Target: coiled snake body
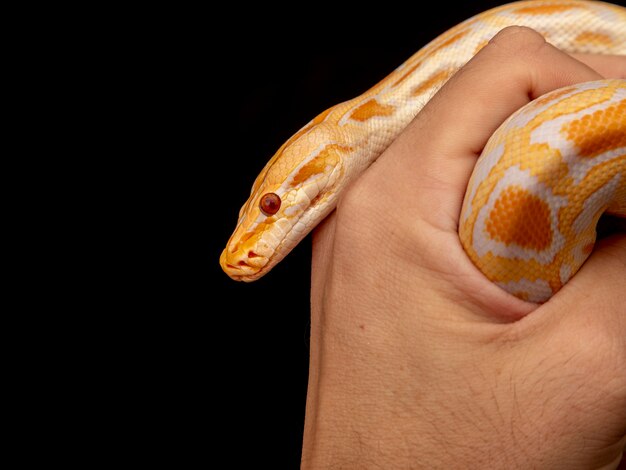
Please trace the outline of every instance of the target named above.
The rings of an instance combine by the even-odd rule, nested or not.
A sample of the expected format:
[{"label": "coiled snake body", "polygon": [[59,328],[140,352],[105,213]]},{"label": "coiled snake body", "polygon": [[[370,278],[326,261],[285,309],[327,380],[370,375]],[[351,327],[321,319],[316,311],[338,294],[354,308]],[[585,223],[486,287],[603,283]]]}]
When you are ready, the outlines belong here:
[{"label": "coiled snake body", "polygon": [[[596,223],[603,212],[626,217],[626,80],[600,80],[563,88],[541,96],[513,114],[491,137],[478,161],[468,185],[459,222],[459,236],[466,253],[486,277],[522,300],[545,302],[571,278],[589,256],[596,237]],[[258,279],[276,265],[302,238],[335,208],[341,190],[374,161],[421,109],[432,95],[503,27],[515,25],[532,27],[558,48],[571,53],[626,54],[626,9],[607,3],[577,0],[531,1],[503,5],[466,20],[429,43],[378,84],[360,96],[326,110],[301,129],[280,148],[255,181],[250,197],[241,210],[238,224],[219,260],[223,270],[233,279],[247,281]]]}]

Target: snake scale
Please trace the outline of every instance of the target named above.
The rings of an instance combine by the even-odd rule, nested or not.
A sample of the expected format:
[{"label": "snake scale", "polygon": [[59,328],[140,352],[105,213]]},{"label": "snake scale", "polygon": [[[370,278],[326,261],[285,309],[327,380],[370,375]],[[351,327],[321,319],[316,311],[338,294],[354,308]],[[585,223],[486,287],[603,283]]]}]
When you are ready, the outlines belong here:
[{"label": "snake scale", "polygon": [[[604,212],[626,218],[626,80],[613,79],[582,83],[550,92],[525,105],[506,120],[490,138],[476,164],[467,188],[459,222],[459,238],[468,256],[488,279],[522,300],[544,302],[556,293],[579,269],[590,254],[596,239],[596,222]],[[529,0],[503,5],[477,15],[457,25],[430,42],[374,87],[354,99],[336,105],[318,115],[282,145],[255,180],[250,197],[240,211],[238,224],[219,260],[223,269],[233,280],[256,281],[271,269],[334,209],[343,188],[368,167],[409,123],[435,92],[500,30],[511,25],[529,26],[543,35],[548,42],[569,53],[626,54],[626,9],[609,3],[580,0]]]}]

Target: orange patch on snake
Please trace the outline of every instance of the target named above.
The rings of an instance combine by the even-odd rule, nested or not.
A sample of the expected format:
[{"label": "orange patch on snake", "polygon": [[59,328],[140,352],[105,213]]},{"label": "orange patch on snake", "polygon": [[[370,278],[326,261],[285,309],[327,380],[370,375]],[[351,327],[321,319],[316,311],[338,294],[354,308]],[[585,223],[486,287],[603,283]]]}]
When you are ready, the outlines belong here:
[{"label": "orange patch on snake", "polygon": [[312,176],[324,173],[327,166],[334,166],[337,164],[338,158],[336,151],[346,149],[336,144],[326,146],[318,155],[299,169],[297,174],[293,178],[289,186],[293,188],[307,180]]},{"label": "orange patch on snake", "polygon": [[595,157],[612,149],[626,146],[626,118],[616,119],[616,116],[622,116],[626,117],[626,100],[622,100],[617,104],[584,116],[580,119],[571,122],[563,126],[562,130],[567,136],[567,138],[576,144],[582,157]]},{"label": "orange patch on snake", "polygon": [[538,15],[547,15],[554,14],[573,9],[578,7],[575,5],[551,5],[543,5],[529,6],[515,9],[514,12],[519,14]]},{"label": "orange patch on snake", "polygon": [[550,215],[550,208],[545,201],[519,186],[510,186],[502,191],[495,203],[485,223],[485,228],[491,238],[507,245],[514,244],[524,248],[528,248],[540,251],[549,247],[552,240],[552,235]]},{"label": "orange patch on snake", "polygon": [[612,38],[606,34],[588,31],[586,31],[581,33],[575,38],[575,42],[585,44],[589,43],[593,44],[611,46],[613,42]]},{"label": "orange patch on snake", "polygon": [[429,53],[433,54],[442,49],[458,41],[467,34],[470,32],[467,30],[463,30],[459,32],[446,39],[440,44],[439,44]]},{"label": "orange patch on snake", "polygon": [[375,99],[372,99],[367,101],[355,109],[351,114],[350,118],[354,120],[363,122],[376,116],[388,116],[394,113],[394,106],[381,104]]},{"label": "orange patch on snake", "polygon": [[441,84],[447,80],[450,76],[454,74],[454,71],[450,69],[445,69],[431,75],[429,78],[424,80],[420,85],[416,87],[412,90],[412,94],[416,96],[423,93],[437,84]]},{"label": "orange patch on snake", "polygon": [[582,252],[586,254],[590,254],[593,250],[595,244],[593,243],[589,243],[582,248]]},{"label": "orange patch on snake", "polygon": [[324,157],[318,156],[302,167],[294,177],[292,181],[290,186],[294,187],[309,179],[313,174],[319,174],[323,172],[326,166],[326,161]]},{"label": "orange patch on snake", "polygon": [[552,290],[553,293],[555,293],[559,290],[560,290],[563,285],[563,284],[559,278],[555,278],[547,278],[548,284]]}]

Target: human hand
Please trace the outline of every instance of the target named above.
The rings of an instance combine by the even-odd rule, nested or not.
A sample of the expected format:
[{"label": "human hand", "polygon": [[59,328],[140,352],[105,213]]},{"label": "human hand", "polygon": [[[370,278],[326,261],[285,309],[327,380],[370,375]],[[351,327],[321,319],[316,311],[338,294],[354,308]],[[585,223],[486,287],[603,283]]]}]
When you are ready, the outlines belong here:
[{"label": "human hand", "polygon": [[585,265],[557,295],[541,306],[518,300],[492,284],[470,263],[459,242],[457,228],[463,195],[477,155],[498,125],[521,105],[555,88],[604,77],[626,78],[626,57],[569,56],[547,44],[539,35],[525,28],[507,28],[451,79],[386,152],[349,188],[335,211],[314,233],[312,288],[311,358],[302,467],[379,468],[616,468],[626,443],[626,241],[623,233],[601,240]]}]

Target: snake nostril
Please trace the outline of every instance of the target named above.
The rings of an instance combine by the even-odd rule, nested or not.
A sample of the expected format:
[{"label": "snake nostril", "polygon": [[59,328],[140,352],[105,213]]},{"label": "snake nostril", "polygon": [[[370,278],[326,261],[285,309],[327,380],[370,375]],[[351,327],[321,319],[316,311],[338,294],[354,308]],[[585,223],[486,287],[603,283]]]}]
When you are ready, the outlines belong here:
[{"label": "snake nostril", "polygon": [[241,268],[242,267],[252,267],[245,261],[241,260],[235,265],[228,263],[226,265],[228,268],[239,271]]},{"label": "snake nostril", "polygon": [[259,256],[259,255],[252,251],[250,251],[247,256],[249,257],[247,258],[254,258]]}]

